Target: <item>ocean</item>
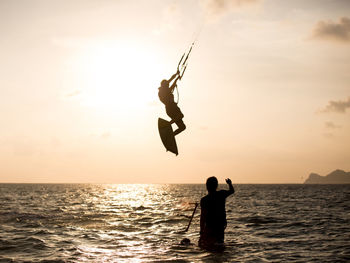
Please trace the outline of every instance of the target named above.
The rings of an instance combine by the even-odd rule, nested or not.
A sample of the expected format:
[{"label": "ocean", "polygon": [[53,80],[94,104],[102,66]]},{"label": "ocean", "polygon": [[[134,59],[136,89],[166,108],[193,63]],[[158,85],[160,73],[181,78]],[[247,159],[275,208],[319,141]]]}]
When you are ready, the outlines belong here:
[{"label": "ocean", "polygon": [[[225,250],[221,252],[209,252],[198,248],[200,208],[196,213],[188,232],[184,232],[195,205],[206,192],[204,185],[157,185],[117,184],[113,185],[81,184],[0,184],[0,262],[350,262],[350,185],[234,185],[236,193],[227,199],[226,206],[228,224],[225,234]],[[188,246],[180,245],[182,238],[189,238],[192,244]],[[227,185],[220,185],[219,189],[227,189]]]}]

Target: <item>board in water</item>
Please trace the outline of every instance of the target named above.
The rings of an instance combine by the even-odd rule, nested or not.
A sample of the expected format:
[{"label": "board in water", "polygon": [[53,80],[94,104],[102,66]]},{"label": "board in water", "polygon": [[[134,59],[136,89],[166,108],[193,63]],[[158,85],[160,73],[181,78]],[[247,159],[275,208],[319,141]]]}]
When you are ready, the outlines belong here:
[{"label": "board in water", "polygon": [[158,128],[159,132],[162,142],[166,149],[166,150],[178,155],[178,151],[176,142],[172,127],[170,123],[170,122],[167,121],[161,118],[158,118]]}]

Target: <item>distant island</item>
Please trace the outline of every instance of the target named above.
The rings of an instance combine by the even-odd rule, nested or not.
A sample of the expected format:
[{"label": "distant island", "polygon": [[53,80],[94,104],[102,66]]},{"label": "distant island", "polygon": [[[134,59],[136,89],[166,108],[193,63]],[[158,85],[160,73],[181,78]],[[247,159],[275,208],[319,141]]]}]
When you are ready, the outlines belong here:
[{"label": "distant island", "polygon": [[350,172],[346,172],[338,169],[325,176],[322,176],[315,173],[311,173],[308,178],[304,183],[305,184],[350,184]]}]

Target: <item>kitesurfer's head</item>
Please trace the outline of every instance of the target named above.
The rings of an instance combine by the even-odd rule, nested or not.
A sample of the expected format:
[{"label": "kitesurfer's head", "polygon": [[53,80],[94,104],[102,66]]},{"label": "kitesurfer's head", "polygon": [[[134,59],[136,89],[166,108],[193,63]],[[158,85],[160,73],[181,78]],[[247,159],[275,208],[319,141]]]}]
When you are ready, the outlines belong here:
[{"label": "kitesurfer's head", "polygon": [[164,88],[169,88],[169,82],[168,81],[164,79],[164,80],[161,81],[161,87]]},{"label": "kitesurfer's head", "polygon": [[217,178],[213,176],[214,177],[209,177],[206,182],[206,186],[209,193],[215,192],[218,186],[218,182]]}]

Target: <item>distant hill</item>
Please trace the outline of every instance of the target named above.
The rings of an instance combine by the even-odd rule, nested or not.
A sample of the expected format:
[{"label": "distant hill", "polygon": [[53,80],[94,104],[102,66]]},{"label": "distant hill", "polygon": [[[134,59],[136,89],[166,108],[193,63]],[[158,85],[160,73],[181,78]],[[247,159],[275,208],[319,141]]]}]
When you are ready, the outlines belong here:
[{"label": "distant hill", "polygon": [[346,172],[342,170],[336,170],[325,176],[321,176],[315,173],[311,173],[308,178],[304,183],[305,184],[350,184],[350,172]]}]

